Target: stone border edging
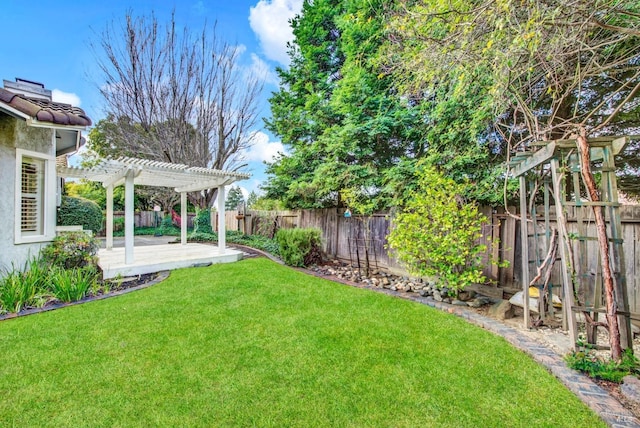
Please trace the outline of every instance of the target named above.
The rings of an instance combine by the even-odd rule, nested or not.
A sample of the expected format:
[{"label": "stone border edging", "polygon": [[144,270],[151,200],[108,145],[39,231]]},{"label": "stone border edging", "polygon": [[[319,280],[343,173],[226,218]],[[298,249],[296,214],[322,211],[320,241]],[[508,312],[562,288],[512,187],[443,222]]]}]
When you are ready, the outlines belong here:
[{"label": "stone border edging", "polygon": [[170,274],[170,271],[161,271],[156,278],[146,283],[101,295],[97,296],[87,297],[77,301],[66,303],[56,303],[40,308],[35,308],[29,309],[16,313],[11,313],[3,315],[0,315],[0,321],[8,320],[30,315],[46,312],[62,308],[100,300],[125,294],[152,286],[168,278]]},{"label": "stone border edging", "polygon": [[414,301],[457,316],[488,331],[501,336],[513,346],[529,355],[539,364],[543,366],[601,418],[610,427],[619,428],[640,427],[640,421],[615,398],[585,375],[568,367],[562,357],[550,348],[530,338],[513,328],[503,324],[498,321],[461,307],[437,301],[411,293],[395,291],[371,286],[317,273],[308,269],[294,268],[299,271],[313,276],[350,286],[369,290],[407,300]]},{"label": "stone border edging", "polygon": [[232,243],[228,243],[227,247],[239,247],[239,249],[256,252],[257,253],[269,259],[274,262],[279,264],[285,266],[285,263],[279,258],[265,251],[252,247],[241,244]]}]

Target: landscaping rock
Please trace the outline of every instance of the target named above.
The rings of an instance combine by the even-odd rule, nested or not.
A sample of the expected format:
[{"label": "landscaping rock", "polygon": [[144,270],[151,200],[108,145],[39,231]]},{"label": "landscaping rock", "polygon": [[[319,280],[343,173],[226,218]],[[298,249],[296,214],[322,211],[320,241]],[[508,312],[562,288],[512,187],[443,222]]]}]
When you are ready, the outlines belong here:
[{"label": "landscaping rock", "polygon": [[458,299],[462,301],[466,302],[472,299],[476,296],[476,292],[472,290],[467,290],[463,291],[458,292]]},{"label": "landscaping rock", "polygon": [[388,286],[390,285],[390,281],[385,275],[382,279],[382,282],[383,286]]},{"label": "landscaping rock", "polygon": [[459,306],[467,306],[467,303],[461,300],[457,299],[453,299],[451,303],[452,305]]},{"label": "landscaping rock", "polygon": [[624,397],[633,402],[640,405],[640,381],[637,377],[632,375],[628,375],[623,378],[623,383],[620,387],[620,391]]},{"label": "landscaping rock", "polygon": [[477,299],[473,299],[473,300],[466,302],[469,307],[475,308],[479,308],[483,306],[484,305],[481,300]]},{"label": "landscaping rock", "polygon": [[499,320],[503,320],[513,318],[514,314],[514,309],[511,303],[505,299],[500,302],[496,303],[491,306],[489,310],[488,315]]},{"label": "landscaping rock", "polygon": [[443,298],[440,292],[441,291],[436,290],[433,292],[433,296],[434,300],[441,302],[443,301]]}]

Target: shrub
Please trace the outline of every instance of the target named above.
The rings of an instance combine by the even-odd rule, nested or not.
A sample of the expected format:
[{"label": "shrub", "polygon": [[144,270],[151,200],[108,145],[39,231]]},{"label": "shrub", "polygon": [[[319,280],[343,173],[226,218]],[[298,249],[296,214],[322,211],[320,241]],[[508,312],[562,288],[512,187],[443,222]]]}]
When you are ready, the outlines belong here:
[{"label": "shrub", "polygon": [[162,233],[166,235],[173,235],[176,231],[180,231],[181,230],[173,225],[173,221],[171,215],[165,215],[161,222],[160,229],[161,233]]},{"label": "shrub", "polygon": [[98,232],[102,229],[103,217],[100,207],[94,202],[87,199],[77,197],[63,196],[60,208],[58,209],[57,224],[63,226],[82,225],[84,229],[90,230],[94,233]]},{"label": "shrub", "polygon": [[202,210],[198,210],[195,217],[193,221],[194,226],[193,233],[212,233],[211,220],[211,214],[209,209],[204,209]]},{"label": "shrub", "polygon": [[316,262],[321,261],[321,254],[320,250],[321,240],[321,230],[314,228],[297,228],[295,229],[280,229],[276,235],[276,240],[279,246],[280,254],[283,260],[287,265],[300,267],[307,266]]},{"label": "shrub", "polygon": [[56,237],[52,242],[42,249],[40,255],[44,263],[49,266],[55,266],[67,269],[80,268],[85,266],[97,264],[96,254],[98,249],[98,243],[97,239],[83,232],[68,232]]},{"label": "shrub", "polygon": [[267,237],[259,235],[245,235],[240,232],[232,231],[227,231],[227,242],[244,245],[262,250],[275,255],[280,255],[279,246],[276,241]]},{"label": "shrub", "polygon": [[63,302],[70,302],[79,300],[85,297],[90,290],[95,290],[97,282],[97,269],[93,266],[89,265],[81,268],[65,269],[58,267],[54,268],[51,273],[48,288],[55,298]]},{"label": "shrub", "polygon": [[118,217],[113,219],[113,231],[116,232],[124,231],[124,227],[125,221],[124,217]]},{"label": "shrub", "polygon": [[404,263],[412,275],[425,276],[437,276],[453,294],[471,283],[484,281],[480,255],[487,247],[478,243],[481,233],[481,226],[486,219],[477,209],[476,205],[463,202],[462,197],[465,187],[429,168],[425,168],[419,173],[418,188],[413,191],[403,211],[394,218],[392,230],[388,237],[389,246],[395,251],[399,260]]},{"label": "shrub", "polygon": [[[227,231],[226,236],[226,242],[244,245],[265,251],[275,255],[279,255],[279,246],[277,242],[270,238],[258,235],[245,235],[240,232],[234,231]],[[196,242],[217,242],[218,238],[218,234],[216,232],[210,233],[197,233],[193,232],[188,237],[189,241]]]},{"label": "shrub", "polygon": [[218,237],[217,233],[214,233],[196,232],[195,231],[190,234],[188,238],[190,241],[201,242],[217,242],[218,238]]}]

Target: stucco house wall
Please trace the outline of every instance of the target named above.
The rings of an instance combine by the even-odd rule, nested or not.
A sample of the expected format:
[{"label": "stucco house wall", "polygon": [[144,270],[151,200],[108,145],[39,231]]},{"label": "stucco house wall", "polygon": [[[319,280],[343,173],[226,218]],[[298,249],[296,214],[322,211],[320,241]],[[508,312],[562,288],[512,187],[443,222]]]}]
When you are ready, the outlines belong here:
[{"label": "stucco house wall", "polygon": [[[17,119],[4,113],[0,112],[0,269],[22,268],[25,261],[31,256],[36,256],[42,246],[49,242],[15,244],[15,230],[16,206],[15,202],[16,180],[16,148],[23,149],[55,157],[54,129],[31,127],[23,120]],[[48,220],[55,224],[55,209],[44,214],[49,216],[53,215],[53,221],[50,216]]]}]

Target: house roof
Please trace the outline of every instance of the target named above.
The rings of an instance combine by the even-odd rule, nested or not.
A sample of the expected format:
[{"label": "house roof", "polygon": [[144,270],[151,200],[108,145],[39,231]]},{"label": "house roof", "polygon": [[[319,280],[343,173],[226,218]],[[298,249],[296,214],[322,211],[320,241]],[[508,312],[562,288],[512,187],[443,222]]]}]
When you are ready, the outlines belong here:
[{"label": "house roof", "polygon": [[115,159],[107,159],[90,168],[57,166],[58,177],[84,179],[101,182],[105,187],[109,185],[117,186],[123,183],[127,174],[134,174],[134,184],[139,185],[174,188],[178,192],[193,192],[229,185],[236,181],[250,178],[250,174],[197,167],[190,167],[186,165],[125,157]]},{"label": "house roof", "polygon": [[78,127],[86,127],[92,124],[91,120],[81,108],[75,107],[68,104],[53,102],[48,100],[32,98],[12,92],[6,89],[0,88],[0,109],[4,108],[10,112],[18,112],[34,120],[55,125]]}]

